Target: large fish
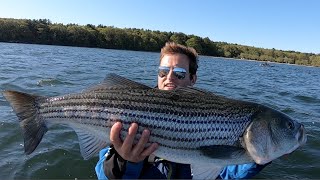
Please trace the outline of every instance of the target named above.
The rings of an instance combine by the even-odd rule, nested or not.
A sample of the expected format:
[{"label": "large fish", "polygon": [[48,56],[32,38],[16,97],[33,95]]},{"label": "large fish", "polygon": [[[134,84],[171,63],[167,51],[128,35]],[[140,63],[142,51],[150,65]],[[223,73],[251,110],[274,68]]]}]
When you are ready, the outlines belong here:
[{"label": "large fish", "polygon": [[119,120],[124,124],[121,133],[122,139],[126,136],[129,125],[133,122],[137,122],[139,126],[136,142],[145,128],[151,131],[150,143],[156,142],[160,145],[153,155],[170,161],[192,165],[194,178],[215,178],[223,167],[227,165],[254,162],[258,164],[265,164],[285,154],[289,154],[307,141],[304,126],[282,113],[260,104],[230,99],[206,91],[193,88],[181,88],[171,91],[165,91],[149,87],[114,74],[109,74],[104,82],[81,93],[70,94],[53,97],[42,97],[14,91],[3,91],[4,96],[11,104],[19,119],[24,138],[24,145],[26,154],[33,153],[48,129],[47,124],[65,124],[74,129],[78,136],[82,156],[87,159],[97,154],[99,150],[109,145],[109,135],[111,126]]}]

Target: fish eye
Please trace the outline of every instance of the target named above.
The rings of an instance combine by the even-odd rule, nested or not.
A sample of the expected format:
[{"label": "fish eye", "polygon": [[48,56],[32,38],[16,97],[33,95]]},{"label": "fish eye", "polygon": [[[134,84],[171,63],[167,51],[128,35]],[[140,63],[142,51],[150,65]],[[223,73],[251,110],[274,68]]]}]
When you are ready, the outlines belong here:
[{"label": "fish eye", "polygon": [[290,121],[288,121],[287,124],[287,126],[289,130],[293,130],[294,128],[294,123]]}]

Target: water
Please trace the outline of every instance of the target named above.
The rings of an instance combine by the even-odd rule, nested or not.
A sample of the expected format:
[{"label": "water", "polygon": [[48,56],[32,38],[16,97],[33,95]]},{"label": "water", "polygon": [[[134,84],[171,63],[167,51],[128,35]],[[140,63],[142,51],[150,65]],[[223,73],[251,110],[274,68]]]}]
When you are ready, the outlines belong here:
[{"label": "water", "polygon": [[[234,60],[201,56],[200,65],[196,87],[203,88],[224,96],[261,103],[286,113],[304,124],[307,130],[308,143],[288,156],[275,160],[255,177],[257,178],[311,179],[320,178],[320,140],[320,68],[280,64],[275,64],[271,67],[261,67],[259,62],[252,61]],[[102,49],[38,45],[0,43],[0,90],[11,89],[47,96],[54,96],[74,92],[78,92],[103,80],[107,73],[115,73],[150,86],[155,86],[157,77],[156,72],[159,61],[159,53],[112,50]],[[23,146],[23,141],[18,124],[17,118],[11,108],[0,94],[0,176],[9,179],[89,179],[96,179],[94,167],[98,159],[94,158],[84,162],[80,154],[77,137],[73,130],[67,127],[56,126],[49,130],[36,150],[31,155],[25,156]]]}]

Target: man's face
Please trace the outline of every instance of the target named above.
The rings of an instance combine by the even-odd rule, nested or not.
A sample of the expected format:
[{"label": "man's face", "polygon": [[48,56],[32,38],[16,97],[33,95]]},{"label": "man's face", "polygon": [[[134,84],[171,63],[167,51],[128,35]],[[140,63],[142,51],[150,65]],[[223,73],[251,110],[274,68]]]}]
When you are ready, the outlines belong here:
[{"label": "man's face", "polygon": [[[162,90],[172,90],[178,87],[179,86],[184,87],[189,86],[193,86],[196,80],[196,75],[194,75],[192,79],[190,78],[189,67],[189,60],[187,56],[183,54],[167,54],[162,58],[160,62],[160,66],[163,66],[171,68],[169,72],[166,76],[162,77],[161,78],[158,74],[158,88]],[[182,68],[186,70],[186,73],[184,78],[182,79],[178,79],[174,74],[173,70],[175,67]]]}]

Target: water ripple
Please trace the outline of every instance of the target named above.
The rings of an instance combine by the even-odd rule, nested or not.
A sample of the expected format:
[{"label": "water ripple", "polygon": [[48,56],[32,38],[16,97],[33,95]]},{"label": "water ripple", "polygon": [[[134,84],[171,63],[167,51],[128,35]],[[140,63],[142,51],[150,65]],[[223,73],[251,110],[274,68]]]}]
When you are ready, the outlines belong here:
[{"label": "water ripple", "polygon": [[297,95],[293,97],[295,99],[301,102],[308,103],[313,103],[318,104],[320,103],[320,99],[315,99],[317,98],[313,97],[302,95]]},{"label": "water ripple", "polygon": [[60,79],[51,78],[47,78],[49,79],[42,79],[37,82],[37,86],[43,87],[44,86],[49,86],[64,85],[72,85],[74,84],[69,82],[58,80]]}]

